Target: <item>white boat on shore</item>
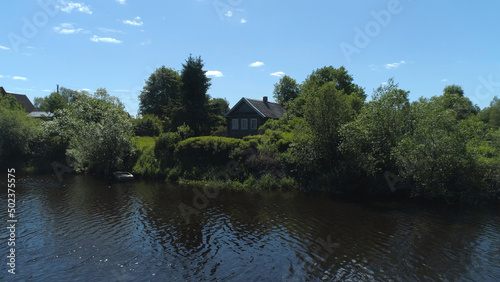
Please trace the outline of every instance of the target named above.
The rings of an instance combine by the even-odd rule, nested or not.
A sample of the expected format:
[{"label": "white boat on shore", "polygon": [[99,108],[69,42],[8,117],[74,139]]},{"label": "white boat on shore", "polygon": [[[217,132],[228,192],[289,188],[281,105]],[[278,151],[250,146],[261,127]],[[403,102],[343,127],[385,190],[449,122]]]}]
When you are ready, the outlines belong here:
[{"label": "white boat on shore", "polygon": [[114,178],[119,181],[129,181],[134,179],[134,177],[131,173],[127,172],[118,171],[113,173]]}]

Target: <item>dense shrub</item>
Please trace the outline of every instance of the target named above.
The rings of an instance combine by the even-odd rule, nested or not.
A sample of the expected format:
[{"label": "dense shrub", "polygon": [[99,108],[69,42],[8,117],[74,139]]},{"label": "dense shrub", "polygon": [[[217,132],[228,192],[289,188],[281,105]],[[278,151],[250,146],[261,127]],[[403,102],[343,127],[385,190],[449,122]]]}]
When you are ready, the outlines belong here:
[{"label": "dense shrub", "polygon": [[162,122],[157,116],[153,115],[145,115],[145,116],[139,119],[134,120],[134,131],[136,136],[158,136],[161,134],[163,125],[162,126]]},{"label": "dense shrub", "polygon": [[156,159],[160,162],[160,166],[162,170],[173,167],[175,165],[174,154],[175,149],[177,144],[181,141],[181,135],[176,132],[169,132],[161,135],[156,141],[154,148],[154,155]]},{"label": "dense shrub", "polygon": [[154,148],[150,147],[146,147],[134,166],[133,171],[134,174],[138,174],[145,177],[152,178],[157,178],[161,176],[162,172],[160,168],[160,164],[159,160],[155,158],[154,152]]},{"label": "dense shrub", "polygon": [[207,136],[203,137],[193,137],[180,142],[175,151],[175,157],[179,163],[181,170],[187,173],[186,176],[190,176],[198,178],[202,178],[204,174],[209,174],[214,171],[215,168],[224,168],[228,165],[230,161],[235,161],[239,163],[245,154],[245,149],[249,148],[249,143],[244,140],[224,137],[214,137]]}]

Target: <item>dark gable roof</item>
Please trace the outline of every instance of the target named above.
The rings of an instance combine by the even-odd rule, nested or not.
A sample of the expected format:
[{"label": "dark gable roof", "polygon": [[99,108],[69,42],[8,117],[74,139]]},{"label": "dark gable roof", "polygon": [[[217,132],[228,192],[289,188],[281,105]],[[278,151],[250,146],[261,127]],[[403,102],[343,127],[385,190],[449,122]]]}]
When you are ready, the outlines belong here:
[{"label": "dark gable roof", "polygon": [[17,102],[23,106],[28,113],[32,113],[30,112],[36,111],[36,109],[32,103],[26,95],[21,94],[9,93],[5,91],[3,87],[0,87],[0,94],[5,95],[10,95],[16,98]]},{"label": "dark gable roof", "polygon": [[285,114],[285,110],[280,104],[271,102],[265,102],[262,100],[258,100],[254,99],[244,98],[245,99],[259,112],[264,116],[262,117],[271,118],[280,118]]},{"label": "dark gable roof", "polygon": [[257,114],[263,118],[276,118],[276,119],[280,118],[285,114],[285,110],[280,104],[271,102],[264,102],[263,100],[259,100],[247,98],[242,98],[229,112],[224,115],[224,117],[229,116],[232,111],[238,107],[241,103],[245,103],[253,109]]}]

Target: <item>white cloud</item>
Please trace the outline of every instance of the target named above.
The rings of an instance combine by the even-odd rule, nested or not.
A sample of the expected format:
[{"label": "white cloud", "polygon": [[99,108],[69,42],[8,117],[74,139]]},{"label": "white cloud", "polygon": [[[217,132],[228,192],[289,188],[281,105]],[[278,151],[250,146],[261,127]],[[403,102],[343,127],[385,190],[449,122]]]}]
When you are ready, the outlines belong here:
[{"label": "white cloud", "polygon": [[401,61],[399,62],[393,63],[384,65],[385,68],[387,69],[398,68],[400,65],[405,64],[407,63],[405,61]]},{"label": "white cloud", "polygon": [[91,11],[90,6],[83,4],[85,3],[80,3],[63,0],[59,0],[59,3],[58,8],[62,11],[67,13],[71,13],[72,11],[76,9],[77,11],[88,14],[92,14],[93,12]]},{"label": "white cloud", "polygon": [[99,27],[98,29],[102,32],[106,33],[110,32],[108,33],[117,33],[124,34],[126,33],[120,30],[111,29],[109,28]]},{"label": "white cloud", "polygon": [[227,17],[232,17],[233,16],[233,12],[230,10],[229,10],[225,13],[223,14]]},{"label": "white cloud", "polygon": [[445,82],[449,81],[447,80],[449,79],[443,79],[440,81]]},{"label": "white cloud", "polygon": [[96,35],[95,35],[89,39],[94,42],[99,42],[110,43],[119,44],[123,42],[114,38],[106,37],[99,37]]},{"label": "white cloud", "polygon": [[0,78],[3,78],[5,76],[1,75],[0,74]]},{"label": "white cloud", "polygon": [[279,71],[277,72],[271,73],[272,76],[275,76],[280,77],[284,75],[286,73]]},{"label": "white cloud", "polygon": [[132,20],[124,20],[123,23],[128,24],[134,26],[142,26],[143,24],[143,22],[142,22],[140,17],[137,17]]},{"label": "white cloud", "polygon": [[245,23],[247,22],[243,17],[240,21],[240,23],[244,24]]},{"label": "white cloud", "polygon": [[42,92],[51,92],[51,90],[45,89],[46,90],[42,90]]},{"label": "white cloud", "polygon": [[218,71],[209,71],[205,72],[205,75],[208,76],[222,77],[223,76],[222,72]]},{"label": "white cloud", "polygon": [[82,91],[91,92],[91,89],[85,88],[79,90]]},{"label": "white cloud", "polygon": [[116,0],[117,2],[123,5],[126,4],[126,0]]},{"label": "white cloud", "polygon": [[264,63],[259,61],[257,61],[255,62],[250,64],[249,67],[257,67],[264,66]]},{"label": "white cloud", "polygon": [[0,45],[0,49],[6,50],[10,50],[10,48]]},{"label": "white cloud", "polygon": [[82,28],[74,28],[73,24],[69,23],[61,23],[61,25],[53,28],[54,31],[60,34],[75,34],[84,31]]},{"label": "white cloud", "polygon": [[12,79],[17,80],[21,80],[26,81],[29,80],[25,77],[17,76],[13,76]]},{"label": "white cloud", "polygon": [[148,45],[152,43],[150,39],[148,39],[140,43],[141,47],[142,46]]}]

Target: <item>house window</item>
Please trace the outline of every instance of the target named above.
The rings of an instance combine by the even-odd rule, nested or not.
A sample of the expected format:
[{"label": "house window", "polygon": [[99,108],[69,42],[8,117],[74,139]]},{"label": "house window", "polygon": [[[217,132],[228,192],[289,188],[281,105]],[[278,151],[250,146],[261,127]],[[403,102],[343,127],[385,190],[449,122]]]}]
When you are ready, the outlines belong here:
[{"label": "house window", "polygon": [[239,120],[237,119],[232,119],[232,129],[234,130],[238,130],[239,128]]},{"label": "house window", "polygon": [[257,130],[257,119],[251,119],[250,122],[250,129],[255,130]]},{"label": "house window", "polygon": [[248,128],[248,119],[242,119],[241,122],[241,130],[247,130]]}]

